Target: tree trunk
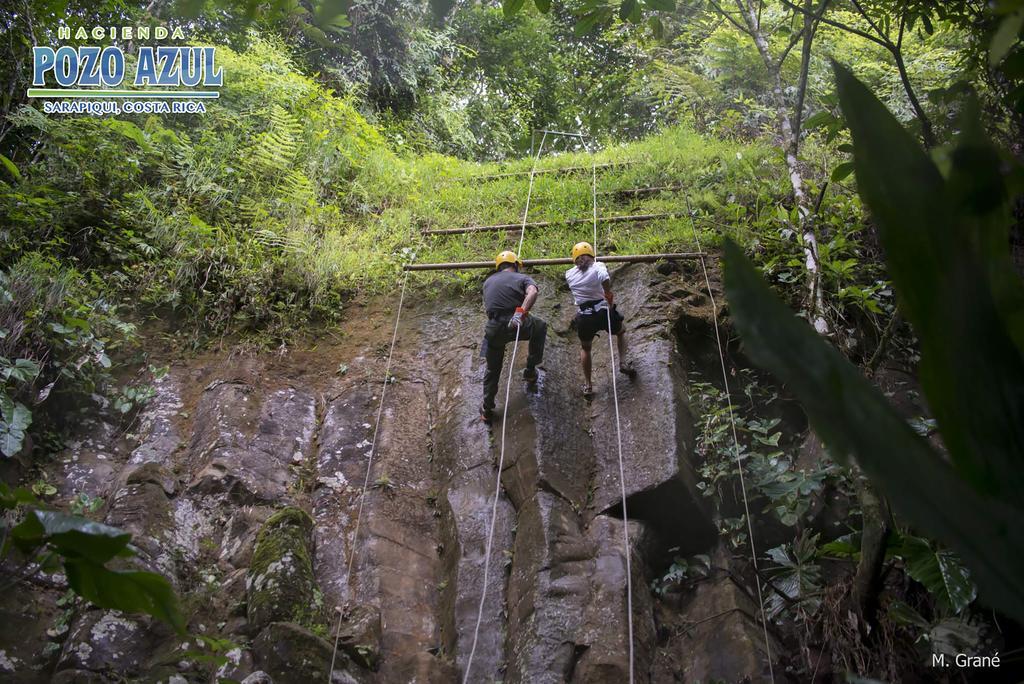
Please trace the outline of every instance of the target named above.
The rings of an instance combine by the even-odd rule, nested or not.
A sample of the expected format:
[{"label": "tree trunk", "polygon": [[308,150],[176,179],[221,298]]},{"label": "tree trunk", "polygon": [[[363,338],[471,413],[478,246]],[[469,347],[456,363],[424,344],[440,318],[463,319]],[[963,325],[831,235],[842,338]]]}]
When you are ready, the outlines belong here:
[{"label": "tree trunk", "polygon": [[933,148],[937,143],[931,122],[917,97],[910,81],[902,55],[901,49],[895,46],[892,54],[898,70],[902,84],[917,118],[921,125],[922,139],[926,148]]},{"label": "tree trunk", "polygon": [[861,555],[855,575],[852,593],[852,599],[863,627],[874,627],[876,620],[877,600],[882,567],[884,562],[887,542],[892,525],[891,513],[886,502],[876,494],[870,484],[861,477],[858,487],[858,494],[862,508],[863,524],[861,544]]},{"label": "tree trunk", "polygon": [[781,64],[777,64],[771,53],[767,40],[761,29],[756,10],[751,3],[742,3],[743,15],[749,34],[754,41],[769,74],[787,170],[797,208],[808,276],[809,304],[810,319],[819,334],[828,334],[829,328],[823,314],[823,297],[820,286],[820,273],[817,241],[798,157],[799,145],[799,135],[788,113],[781,76]]}]

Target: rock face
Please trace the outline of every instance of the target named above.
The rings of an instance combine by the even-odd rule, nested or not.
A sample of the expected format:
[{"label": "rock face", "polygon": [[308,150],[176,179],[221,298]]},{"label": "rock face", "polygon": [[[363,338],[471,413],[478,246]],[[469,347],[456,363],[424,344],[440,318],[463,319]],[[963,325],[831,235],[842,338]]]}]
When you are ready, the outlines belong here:
[{"label": "rock face", "polygon": [[[192,633],[212,638],[226,660],[220,675],[241,681],[324,681],[347,682],[452,682],[467,676],[470,682],[599,682],[649,681],[759,678],[764,664],[742,596],[723,584],[703,586],[686,603],[687,619],[724,606],[738,615],[726,619],[727,646],[715,646],[716,630],[696,632],[706,653],[688,652],[689,638],[658,644],[659,613],[648,586],[673,553],[706,553],[716,545],[715,527],[694,485],[692,421],[686,400],[684,364],[674,330],[685,299],[700,295],[684,288],[685,273],[627,266],[613,272],[618,304],[624,312],[637,376],[616,375],[624,483],[620,479],[616,416],[606,336],[595,340],[595,398],[589,403],[578,395],[582,380],[569,296],[557,279],[541,279],[543,295],[535,313],[549,322],[548,346],[539,382],[529,386],[520,381],[523,353],[516,357],[506,424],[488,428],[478,421],[483,364],[478,352],[483,320],[477,301],[429,304],[407,299],[388,383],[382,383],[393,311],[371,309],[358,320],[361,331],[343,343],[285,357],[230,358],[172,367],[141,417],[136,445],[115,443],[113,427],[99,428],[66,457],[63,500],[80,492],[105,498],[102,519],[134,533],[139,565],[166,574],[186,597]],[[148,619],[79,607],[45,658],[20,648],[16,657],[51,669],[61,681],[100,681],[115,678],[211,680],[215,671],[192,655],[205,647]],[[54,620],[53,600],[63,589],[59,576],[51,589],[39,590],[35,620]],[[623,522],[622,488],[629,520]]]},{"label": "rock face", "polygon": [[260,531],[246,579],[248,621],[252,629],[259,631],[273,622],[291,622],[312,626],[324,623],[323,606],[313,577],[312,560],[313,555],[312,542],[313,521],[303,510],[295,508],[285,508],[271,516]]},{"label": "rock face", "polygon": [[[770,682],[763,627],[757,622],[757,601],[729,574],[719,572],[694,586],[693,591],[658,608],[659,618],[669,636],[658,650],[652,669],[652,681],[715,681],[736,682],[741,681]],[[729,552],[720,544],[712,554],[712,566],[722,569],[729,566]],[[778,644],[768,635],[773,653],[778,654]]]},{"label": "rock face", "polygon": [[250,384],[225,382],[209,386],[197,408],[197,419],[189,448],[193,471],[198,471],[190,487],[199,491],[211,493],[228,493],[241,502],[271,502],[283,499],[292,480],[290,465],[304,459],[310,446],[315,425],[315,400],[311,394],[290,389],[273,392],[260,403],[258,390]]},{"label": "rock face", "polygon": [[355,684],[359,681],[345,672],[338,672],[329,678],[332,662],[332,645],[299,625],[286,622],[275,622],[264,628],[253,644],[256,666],[271,677],[274,684],[302,684],[329,681],[333,684]]}]

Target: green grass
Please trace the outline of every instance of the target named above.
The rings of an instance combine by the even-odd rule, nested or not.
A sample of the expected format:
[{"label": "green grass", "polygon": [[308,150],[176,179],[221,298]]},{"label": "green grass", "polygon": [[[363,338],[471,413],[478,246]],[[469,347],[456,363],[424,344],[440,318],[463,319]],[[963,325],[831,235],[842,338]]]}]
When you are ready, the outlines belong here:
[{"label": "green grass", "polygon": [[[533,158],[481,165],[437,154],[401,155],[390,149],[378,129],[361,115],[350,98],[339,96],[298,71],[282,44],[260,38],[240,53],[223,46],[217,57],[234,76],[202,117],[47,118],[33,108],[23,108],[11,119],[25,134],[39,137],[37,160],[21,169],[23,180],[13,185],[0,181],[0,213],[7,214],[9,239],[0,244],[0,257],[11,264],[38,251],[103,283],[111,300],[125,300],[176,318],[176,327],[195,339],[205,333],[282,336],[309,325],[336,322],[346,302],[357,292],[391,292],[414,252],[418,262],[483,261],[519,243],[517,230],[424,238],[420,230],[522,221],[530,176],[480,179],[483,174],[530,171]],[[679,126],[637,142],[606,147],[592,154],[560,152],[557,139],[536,164],[542,170],[594,164],[631,163],[598,170],[599,216],[678,212],[694,207],[705,247],[716,243],[724,225],[746,244],[783,226],[775,207],[789,195],[779,153],[768,145],[716,140]],[[692,249],[693,235],[688,217],[679,217],[642,224],[599,224],[597,246],[600,253],[645,253]],[[528,221],[591,217],[591,175],[586,172],[536,175]],[[524,258],[567,256],[573,243],[593,236],[592,224],[527,229],[522,252]],[[474,274],[443,272],[417,273],[413,287],[478,282]],[[621,200],[609,192],[636,187],[683,184],[685,191]]]},{"label": "green grass", "polygon": [[[444,236],[421,236],[420,230],[522,222],[529,184],[528,175],[474,181],[474,176],[530,170],[532,158],[501,164],[474,164],[436,155],[402,159],[382,150],[372,154],[354,181],[352,193],[368,211],[326,231],[315,255],[314,268],[361,289],[376,291],[390,289],[414,250],[417,262],[484,261],[503,249],[515,249],[520,238],[517,231],[483,232]],[[697,212],[702,243],[715,244],[723,230],[709,220],[729,224],[742,234],[747,205],[758,206],[757,198],[781,193],[782,171],[775,151],[765,145],[750,145],[707,139],[686,128],[675,128],[639,142],[607,148],[592,154],[572,153],[544,156],[537,163],[538,170],[628,162],[632,165],[597,169],[598,216],[685,212],[688,202]],[[603,253],[645,253],[690,250],[694,245],[690,220],[682,216],[641,223],[598,224],[598,250]],[[527,221],[592,217],[592,174],[587,170],[564,174],[536,175]],[[526,229],[522,258],[566,257],[575,241],[592,240],[593,224]],[[683,184],[684,191],[621,199],[607,193],[628,188]],[[466,282],[467,276],[443,272],[417,273],[415,283]]]}]

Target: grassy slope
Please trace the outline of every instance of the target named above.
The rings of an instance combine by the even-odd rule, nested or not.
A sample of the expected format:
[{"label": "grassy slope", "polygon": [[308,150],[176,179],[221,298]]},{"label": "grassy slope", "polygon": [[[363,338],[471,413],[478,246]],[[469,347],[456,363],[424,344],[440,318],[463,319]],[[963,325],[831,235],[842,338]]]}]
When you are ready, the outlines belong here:
[{"label": "grassy slope", "polygon": [[[516,248],[519,232],[492,232],[421,238],[420,228],[446,228],[522,221],[529,185],[529,175],[474,181],[473,176],[529,170],[533,161],[528,158],[505,164],[472,164],[438,155],[402,160],[383,150],[371,155],[352,187],[365,205],[379,208],[380,212],[359,218],[355,225],[328,231],[316,260],[337,266],[340,278],[371,289],[391,283],[390,277],[409,256],[402,248],[414,248],[419,262],[487,260],[502,249]],[[722,233],[717,222],[740,227],[747,202],[755,206],[757,196],[779,185],[781,171],[771,148],[706,139],[687,129],[676,128],[636,143],[606,148],[594,154],[568,153],[542,157],[537,164],[540,169],[631,161],[633,165],[597,169],[598,216],[686,211],[687,200],[707,218],[697,220],[703,241],[710,242]],[[645,253],[690,249],[694,244],[689,220],[681,217],[640,224],[625,223],[598,225],[600,252]],[[592,177],[589,170],[570,174],[541,174],[535,178],[528,220],[535,221],[592,216]],[[566,257],[573,242],[592,238],[593,226],[589,224],[529,229],[522,248],[524,257]],[[612,192],[627,188],[682,184],[686,190],[642,197],[617,198]],[[422,274],[422,280],[465,277],[451,274]]]},{"label": "grassy slope", "polygon": [[[0,209],[9,213],[12,239],[0,251],[14,263],[39,252],[81,272],[100,274],[103,297],[133,301],[191,323],[195,332],[287,333],[313,320],[332,320],[353,291],[388,292],[413,250],[420,262],[483,260],[518,243],[518,233],[479,233],[421,241],[420,228],[520,222],[526,200],[528,176],[462,183],[457,179],[492,173],[530,170],[531,158],[499,164],[476,164],[438,155],[403,157],[393,152],[351,99],[335,94],[298,70],[281,45],[255,37],[244,53],[222,47],[217,54],[227,76],[220,97],[204,116],[47,117],[28,107],[18,114],[19,131],[39,141],[36,162],[23,165],[24,181],[0,187]],[[547,154],[538,161],[540,169],[628,161],[635,164],[599,171],[598,193],[640,186],[684,184],[685,193],[669,193],[623,202],[599,193],[599,215],[685,211],[688,197],[709,244],[726,228],[747,243],[784,225],[774,206],[788,193],[778,154],[770,146],[709,139],[681,126],[634,143],[583,153]],[[635,254],[692,248],[690,221],[675,218],[643,224],[599,225],[599,251]],[[528,220],[591,216],[591,176],[585,172],[571,175],[537,176]],[[526,257],[565,256],[574,242],[592,236],[592,225],[528,230],[523,251]],[[414,284],[472,281],[467,274],[434,273],[417,276]]]}]

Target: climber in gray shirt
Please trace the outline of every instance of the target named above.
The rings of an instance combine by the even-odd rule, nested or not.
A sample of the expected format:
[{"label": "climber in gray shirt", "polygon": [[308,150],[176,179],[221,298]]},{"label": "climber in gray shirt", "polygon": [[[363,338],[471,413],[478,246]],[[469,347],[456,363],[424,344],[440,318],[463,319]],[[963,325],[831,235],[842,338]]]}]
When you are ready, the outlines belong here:
[{"label": "climber in gray shirt", "polygon": [[519,340],[530,340],[526,366],[522,377],[530,383],[538,378],[537,366],[542,362],[547,326],[544,321],[528,314],[539,292],[536,282],[530,277],[519,272],[523,264],[512,251],[502,251],[495,259],[496,271],[485,282],[483,288],[483,300],[488,319],[481,348],[481,356],[487,361],[484,379],[484,396],[480,411],[481,418],[486,424],[491,422],[507,343],[516,340],[517,330]]}]

